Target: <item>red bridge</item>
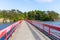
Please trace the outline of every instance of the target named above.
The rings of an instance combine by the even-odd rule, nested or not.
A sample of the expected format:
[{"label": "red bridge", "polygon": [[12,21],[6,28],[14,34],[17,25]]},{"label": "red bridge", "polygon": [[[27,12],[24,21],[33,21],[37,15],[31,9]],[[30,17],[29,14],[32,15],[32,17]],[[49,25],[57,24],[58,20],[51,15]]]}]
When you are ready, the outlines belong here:
[{"label": "red bridge", "polygon": [[19,21],[14,23],[6,28],[2,30],[0,30],[0,40],[60,40],[60,27],[53,26],[48,24],[45,24],[41,22],[30,20],[25,20],[27,21],[21,20]]}]

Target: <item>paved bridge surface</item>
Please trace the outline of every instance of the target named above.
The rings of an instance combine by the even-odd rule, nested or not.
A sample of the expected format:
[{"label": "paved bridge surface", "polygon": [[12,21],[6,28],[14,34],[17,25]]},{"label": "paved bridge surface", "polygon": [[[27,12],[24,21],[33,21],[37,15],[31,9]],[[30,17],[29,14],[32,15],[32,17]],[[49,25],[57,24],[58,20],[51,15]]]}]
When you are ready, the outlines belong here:
[{"label": "paved bridge surface", "polygon": [[22,23],[18,25],[18,27],[14,33],[13,33],[12,37],[9,38],[9,40],[52,40],[46,36],[36,28],[32,25],[29,23],[25,21],[22,22]]}]

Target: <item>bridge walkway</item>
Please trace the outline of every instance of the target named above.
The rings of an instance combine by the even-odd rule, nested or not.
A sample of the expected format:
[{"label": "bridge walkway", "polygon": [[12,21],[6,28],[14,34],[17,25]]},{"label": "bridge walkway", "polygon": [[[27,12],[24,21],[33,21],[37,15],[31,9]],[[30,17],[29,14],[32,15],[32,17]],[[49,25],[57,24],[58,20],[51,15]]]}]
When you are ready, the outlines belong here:
[{"label": "bridge walkway", "polygon": [[52,40],[46,36],[33,26],[29,23],[25,21],[23,21],[18,27],[14,33],[13,32],[12,38],[11,36],[9,40]]}]

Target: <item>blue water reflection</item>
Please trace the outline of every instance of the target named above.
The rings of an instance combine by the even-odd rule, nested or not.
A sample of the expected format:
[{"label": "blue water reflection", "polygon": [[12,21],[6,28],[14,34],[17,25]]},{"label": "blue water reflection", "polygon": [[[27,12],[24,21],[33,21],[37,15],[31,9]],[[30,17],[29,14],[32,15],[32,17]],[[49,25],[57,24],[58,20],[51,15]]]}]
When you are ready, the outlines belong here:
[{"label": "blue water reflection", "polygon": [[0,30],[1,30],[7,27],[13,23],[13,22],[9,23],[6,23],[0,24]]},{"label": "blue water reflection", "polygon": [[50,21],[46,21],[43,23],[53,25],[59,27],[60,27],[60,21],[54,21],[56,22]]}]

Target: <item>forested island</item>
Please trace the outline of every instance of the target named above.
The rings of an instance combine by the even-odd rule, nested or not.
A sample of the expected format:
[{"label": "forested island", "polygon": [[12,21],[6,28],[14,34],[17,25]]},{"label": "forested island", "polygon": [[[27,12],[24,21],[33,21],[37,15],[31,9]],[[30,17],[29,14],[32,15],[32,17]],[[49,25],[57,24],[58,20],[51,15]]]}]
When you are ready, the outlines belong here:
[{"label": "forested island", "polygon": [[9,19],[11,21],[12,21],[25,20],[29,20],[27,19],[31,20],[35,20],[46,21],[54,21],[59,20],[59,14],[57,12],[53,11],[47,11],[35,10],[34,11],[32,10],[33,11],[24,12],[17,10],[13,9],[11,10],[0,10],[0,19],[3,18],[5,19],[2,21]]}]

